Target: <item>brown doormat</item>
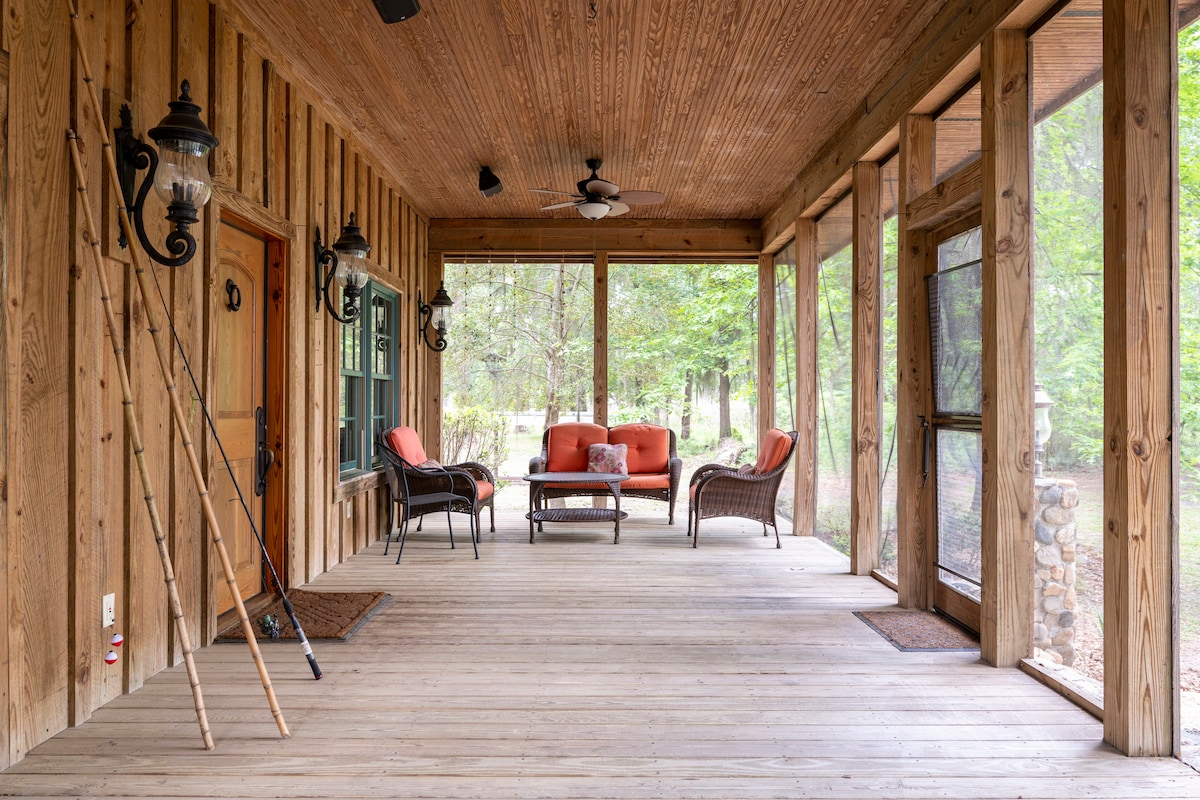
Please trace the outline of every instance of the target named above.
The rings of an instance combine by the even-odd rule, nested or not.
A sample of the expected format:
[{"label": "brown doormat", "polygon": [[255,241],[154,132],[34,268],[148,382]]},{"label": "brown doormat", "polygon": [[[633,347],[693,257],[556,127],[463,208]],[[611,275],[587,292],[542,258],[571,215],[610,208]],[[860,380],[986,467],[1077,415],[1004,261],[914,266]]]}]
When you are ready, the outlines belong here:
[{"label": "brown doormat", "polygon": [[978,639],[946,618],[932,612],[916,610],[884,610],[852,613],[901,651],[970,651],[979,650]]},{"label": "brown doormat", "polygon": [[[347,640],[368,618],[385,605],[389,595],[383,592],[318,592],[297,590],[289,594],[295,615],[307,638],[312,640],[321,639]],[[296,640],[297,636],[283,607],[282,599],[277,596],[265,607],[249,616],[258,640],[269,640],[273,638]],[[216,637],[216,642],[245,641],[244,630],[239,620]],[[274,637],[267,632],[272,626],[264,617],[272,617],[278,624],[278,636]]]}]

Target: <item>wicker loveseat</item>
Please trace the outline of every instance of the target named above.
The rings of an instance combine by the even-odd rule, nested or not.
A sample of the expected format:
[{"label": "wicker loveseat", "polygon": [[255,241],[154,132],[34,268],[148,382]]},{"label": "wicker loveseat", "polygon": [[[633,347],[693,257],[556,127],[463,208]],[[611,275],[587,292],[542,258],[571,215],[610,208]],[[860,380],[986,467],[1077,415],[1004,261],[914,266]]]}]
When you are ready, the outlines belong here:
[{"label": "wicker loveseat", "polygon": [[[544,431],[541,455],[530,460],[529,473],[552,472],[586,472],[588,467],[588,447],[593,444],[625,444],[629,478],[620,484],[621,496],[662,500],[668,504],[668,523],[673,525],[675,502],[681,477],[682,461],[677,455],[675,433],[666,427],[648,424],[627,424],[607,428],[596,424],[575,422],[552,425]],[[609,496],[607,484],[598,483],[546,485],[542,497],[557,498],[579,496]]]}]

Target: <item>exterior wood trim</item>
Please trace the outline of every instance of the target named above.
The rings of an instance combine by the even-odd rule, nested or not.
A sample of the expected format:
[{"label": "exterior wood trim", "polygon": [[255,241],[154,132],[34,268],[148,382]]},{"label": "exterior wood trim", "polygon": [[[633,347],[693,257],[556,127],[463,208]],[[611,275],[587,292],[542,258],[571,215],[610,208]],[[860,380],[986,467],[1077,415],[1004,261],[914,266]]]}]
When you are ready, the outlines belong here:
[{"label": "exterior wood trim", "polygon": [[815,531],[816,492],[816,457],[819,403],[817,373],[817,323],[818,281],[820,262],[816,221],[810,218],[796,220],[796,312],[796,422],[798,437],[795,449],[796,472],[794,494],[793,531],[795,535],[812,535]]},{"label": "exterior wood trim", "polygon": [[721,221],[607,220],[601,227],[582,220],[469,219],[465,220],[435,219],[429,225],[430,248],[458,257],[484,257],[517,252],[551,252],[569,257],[580,256],[590,258],[593,252],[604,251],[612,256],[651,253],[664,256],[756,255],[762,250],[760,230],[756,221],[744,220]]},{"label": "exterior wood trim", "polygon": [[1033,473],[1033,367],[1032,198],[1031,175],[1032,127],[1027,38],[1023,31],[995,31],[984,40],[982,63],[982,163],[985,189],[982,199],[983,280],[982,407],[983,465],[981,649],[982,660],[995,666],[1015,666],[1032,652],[1032,601],[1034,496]]},{"label": "exterior wood trim", "polygon": [[909,230],[929,230],[947,222],[980,205],[982,199],[983,179],[983,165],[981,159],[972,162],[908,203],[907,212]]},{"label": "exterior wood trim", "polygon": [[[928,266],[926,233],[909,230],[906,213],[898,218],[897,379],[896,457],[897,461],[897,562],[898,604],[905,608],[929,608],[932,600],[931,546],[928,540],[927,492],[923,477],[924,433],[921,420],[930,418],[930,357],[925,277]],[[901,122],[900,177],[899,198],[902,205],[931,188],[934,165],[933,119],[928,115],[910,115]]]},{"label": "exterior wood trim", "polygon": [[769,430],[775,425],[776,409],[776,357],[775,340],[776,318],[775,291],[775,262],[773,254],[760,254],[758,261],[758,344],[757,365],[758,379],[757,406],[757,445],[761,447]]},{"label": "exterior wood trim", "polygon": [[608,426],[608,334],[609,264],[608,253],[603,251],[595,254],[593,261],[594,284],[593,291],[593,380],[594,384],[593,407],[593,420],[597,425]]},{"label": "exterior wood trim", "polygon": [[882,323],[882,218],[880,206],[880,168],[877,162],[859,162],[853,167],[852,302],[852,420],[850,539],[851,573],[867,576],[877,567],[881,518],[880,473],[881,404],[880,367]]},{"label": "exterior wood trim", "polygon": [[1135,756],[1168,756],[1177,750],[1178,713],[1173,585],[1177,575],[1178,497],[1177,454],[1177,409],[1178,295],[1171,290],[1178,282],[1174,67],[1176,62],[1175,3],[1170,0],[1104,0],[1105,227],[1104,248],[1105,381],[1104,400],[1104,554],[1105,740],[1121,751]]}]

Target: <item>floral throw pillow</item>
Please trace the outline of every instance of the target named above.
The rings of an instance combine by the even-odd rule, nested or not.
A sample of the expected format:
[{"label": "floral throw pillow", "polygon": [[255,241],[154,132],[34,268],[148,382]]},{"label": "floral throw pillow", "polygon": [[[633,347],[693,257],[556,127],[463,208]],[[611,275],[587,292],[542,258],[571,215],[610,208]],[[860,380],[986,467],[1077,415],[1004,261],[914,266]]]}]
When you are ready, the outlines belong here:
[{"label": "floral throw pillow", "polygon": [[627,445],[622,443],[614,445],[604,444],[589,444],[588,449],[588,472],[601,473],[627,474]]}]

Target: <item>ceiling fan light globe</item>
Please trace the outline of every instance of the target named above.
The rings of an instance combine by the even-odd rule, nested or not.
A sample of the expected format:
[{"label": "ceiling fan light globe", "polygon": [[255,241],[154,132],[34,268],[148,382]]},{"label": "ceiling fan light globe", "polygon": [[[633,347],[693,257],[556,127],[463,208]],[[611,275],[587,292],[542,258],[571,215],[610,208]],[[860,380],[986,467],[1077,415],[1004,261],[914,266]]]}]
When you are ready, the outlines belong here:
[{"label": "ceiling fan light globe", "polygon": [[612,208],[606,202],[595,200],[597,201],[586,201],[577,205],[576,207],[581,215],[590,220],[598,220],[608,215]]}]

